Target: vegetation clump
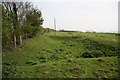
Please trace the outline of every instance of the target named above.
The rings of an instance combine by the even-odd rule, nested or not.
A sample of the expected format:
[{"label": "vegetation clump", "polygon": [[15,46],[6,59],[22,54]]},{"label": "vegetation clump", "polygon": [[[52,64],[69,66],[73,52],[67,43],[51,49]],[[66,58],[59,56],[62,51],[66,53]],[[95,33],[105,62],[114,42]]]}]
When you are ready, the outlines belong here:
[{"label": "vegetation clump", "polygon": [[79,67],[75,67],[75,68],[70,69],[70,72],[78,72],[76,73],[80,72],[80,68]]},{"label": "vegetation clump", "polygon": [[68,57],[67,62],[72,62],[72,60],[73,59],[69,58]]},{"label": "vegetation clump", "polygon": [[98,62],[105,62],[105,60],[103,59],[98,59]]},{"label": "vegetation clump", "polygon": [[96,58],[104,56],[104,55],[101,51],[97,51],[93,50],[91,51],[86,51],[82,53],[84,54],[80,55],[85,58]]},{"label": "vegetation clump", "polygon": [[7,63],[3,63],[2,70],[2,77],[5,78],[12,78],[16,73],[16,62],[11,62]]},{"label": "vegetation clump", "polygon": [[26,64],[31,65],[36,65],[37,63],[33,61],[27,61]]}]

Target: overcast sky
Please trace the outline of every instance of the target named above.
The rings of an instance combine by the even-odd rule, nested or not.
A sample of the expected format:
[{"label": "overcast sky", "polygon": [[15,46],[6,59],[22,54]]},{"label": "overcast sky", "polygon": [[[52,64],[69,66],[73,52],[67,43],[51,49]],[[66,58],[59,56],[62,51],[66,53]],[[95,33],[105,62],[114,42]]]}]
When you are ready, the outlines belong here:
[{"label": "overcast sky", "polygon": [[89,31],[106,32],[117,32],[118,30],[118,1],[120,0],[35,0],[33,1],[32,1],[34,5],[42,11],[43,19],[44,17],[44,22],[43,26],[45,27],[54,28],[54,26],[53,22],[54,18],[56,19],[57,29],[57,30],[61,29],[70,30],[85,31]]}]

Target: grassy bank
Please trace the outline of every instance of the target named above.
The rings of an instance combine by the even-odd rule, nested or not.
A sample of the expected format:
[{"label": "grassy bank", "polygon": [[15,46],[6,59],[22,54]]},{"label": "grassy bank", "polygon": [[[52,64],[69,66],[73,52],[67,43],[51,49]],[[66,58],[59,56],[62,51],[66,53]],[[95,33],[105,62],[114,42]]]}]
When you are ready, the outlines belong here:
[{"label": "grassy bank", "polygon": [[118,58],[117,54],[119,53],[118,46],[118,35],[116,34],[91,33],[73,32],[57,32],[55,35],[55,32],[45,33],[44,35],[29,39],[25,41],[23,46],[16,49],[12,51],[9,51],[3,52],[3,77],[25,78],[46,78],[50,77],[57,78],[55,77],[64,78],[110,78],[114,78],[118,77],[118,70],[119,72],[118,65]]}]

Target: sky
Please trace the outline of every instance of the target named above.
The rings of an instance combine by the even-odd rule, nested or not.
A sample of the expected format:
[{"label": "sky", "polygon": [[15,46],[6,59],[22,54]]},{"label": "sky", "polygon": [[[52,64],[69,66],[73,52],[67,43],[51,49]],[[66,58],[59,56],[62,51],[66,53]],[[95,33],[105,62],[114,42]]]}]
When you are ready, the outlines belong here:
[{"label": "sky", "polygon": [[113,32],[117,33],[118,31],[118,1],[120,0],[33,0],[32,1],[34,5],[35,6],[42,11],[42,15],[44,20],[43,26],[46,28],[50,28],[54,29],[54,19],[55,17],[56,21],[57,30],[63,29],[66,30],[83,31],[88,31],[105,32]]}]

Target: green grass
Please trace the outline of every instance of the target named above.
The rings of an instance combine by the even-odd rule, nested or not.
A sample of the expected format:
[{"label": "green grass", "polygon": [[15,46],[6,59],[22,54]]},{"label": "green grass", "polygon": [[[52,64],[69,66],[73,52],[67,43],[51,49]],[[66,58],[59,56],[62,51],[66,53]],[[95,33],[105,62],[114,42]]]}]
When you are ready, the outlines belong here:
[{"label": "green grass", "polygon": [[[20,48],[18,48],[13,51],[9,51],[3,52],[3,77],[23,78],[71,78],[117,78],[119,69],[118,68],[118,58],[117,54],[118,54],[120,50],[118,50],[118,35],[114,34],[93,33],[71,32],[58,32],[57,31],[56,36],[54,32],[49,32],[51,33],[47,33],[42,36],[40,36],[30,39],[24,41],[24,45]],[[92,50],[97,51],[95,52],[99,51],[103,53],[104,55],[100,57],[96,58],[97,57],[89,58],[85,58],[81,56],[84,52],[89,51],[93,51]]]}]

